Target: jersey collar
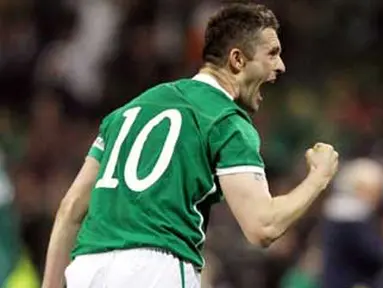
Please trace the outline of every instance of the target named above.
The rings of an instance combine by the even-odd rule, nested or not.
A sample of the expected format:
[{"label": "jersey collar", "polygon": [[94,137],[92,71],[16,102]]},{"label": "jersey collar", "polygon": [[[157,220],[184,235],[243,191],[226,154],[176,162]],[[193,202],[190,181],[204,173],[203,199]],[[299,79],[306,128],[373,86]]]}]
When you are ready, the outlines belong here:
[{"label": "jersey collar", "polygon": [[234,100],[232,96],[222,87],[214,77],[208,74],[204,73],[199,73],[192,78],[194,80],[195,80],[208,84],[213,87],[219,90],[225,94],[229,99],[233,101]]}]

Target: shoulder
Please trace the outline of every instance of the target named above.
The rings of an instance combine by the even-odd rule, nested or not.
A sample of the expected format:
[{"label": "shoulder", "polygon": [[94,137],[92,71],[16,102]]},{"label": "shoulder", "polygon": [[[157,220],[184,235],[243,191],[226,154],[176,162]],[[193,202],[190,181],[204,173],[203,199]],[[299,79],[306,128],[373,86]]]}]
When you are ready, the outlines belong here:
[{"label": "shoulder", "polygon": [[105,116],[104,117],[101,122],[101,126],[107,126],[117,117],[121,114],[122,114],[125,106],[123,106],[114,110]]},{"label": "shoulder", "polygon": [[214,123],[214,126],[222,128],[225,130],[236,130],[247,135],[251,135],[259,137],[259,134],[256,128],[250,118],[241,111],[237,109],[227,109],[221,113]]}]

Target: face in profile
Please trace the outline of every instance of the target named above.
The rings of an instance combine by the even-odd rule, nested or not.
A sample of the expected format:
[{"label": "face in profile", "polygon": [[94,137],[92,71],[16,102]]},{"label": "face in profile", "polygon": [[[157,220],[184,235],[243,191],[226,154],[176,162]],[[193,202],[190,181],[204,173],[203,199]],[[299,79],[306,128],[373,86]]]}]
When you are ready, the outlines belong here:
[{"label": "face in profile", "polygon": [[285,72],[285,67],[280,55],[281,51],[281,46],[276,31],[271,28],[266,28],[257,33],[254,45],[255,48],[251,59],[244,58],[240,72],[236,76],[237,83],[239,87],[239,92],[238,103],[242,106],[249,112],[253,112],[257,111],[263,98],[260,91],[261,85],[268,82],[274,82],[279,74]]}]

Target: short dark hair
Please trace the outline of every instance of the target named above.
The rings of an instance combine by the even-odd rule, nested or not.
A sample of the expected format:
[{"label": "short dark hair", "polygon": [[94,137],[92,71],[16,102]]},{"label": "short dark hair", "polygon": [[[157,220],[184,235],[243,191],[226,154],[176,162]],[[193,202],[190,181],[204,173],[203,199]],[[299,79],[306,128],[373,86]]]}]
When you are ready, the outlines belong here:
[{"label": "short dark hair", "polygon": [[229,51],[234,48],[240,48],[245,54],[249,58],[254,48],[252,44],[256,36],[257,32],[267,28],[272,28],[278,31],[279,24],[273,12],[263,5],[248,2],[246,3],[240,3],[226,4],[223,8],[210,18],[205,33],[205,41],[203,51],[203,59],[204,63],[211,63],[218,66],[223,66],[227,60]]}]

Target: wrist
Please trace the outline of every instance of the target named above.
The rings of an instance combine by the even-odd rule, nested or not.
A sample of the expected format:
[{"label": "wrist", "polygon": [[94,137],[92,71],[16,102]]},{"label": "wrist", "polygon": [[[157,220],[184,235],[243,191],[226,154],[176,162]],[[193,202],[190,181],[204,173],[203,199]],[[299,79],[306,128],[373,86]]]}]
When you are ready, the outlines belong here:
[{"label": "wrist", "polygon": [[310,169],[310,171],[307,177],[308,182],[310,183],[318,189],[320,190],[324,190],[327,186],[330,181],[331,177],[326,176],[326,175],[317,169]]}]

